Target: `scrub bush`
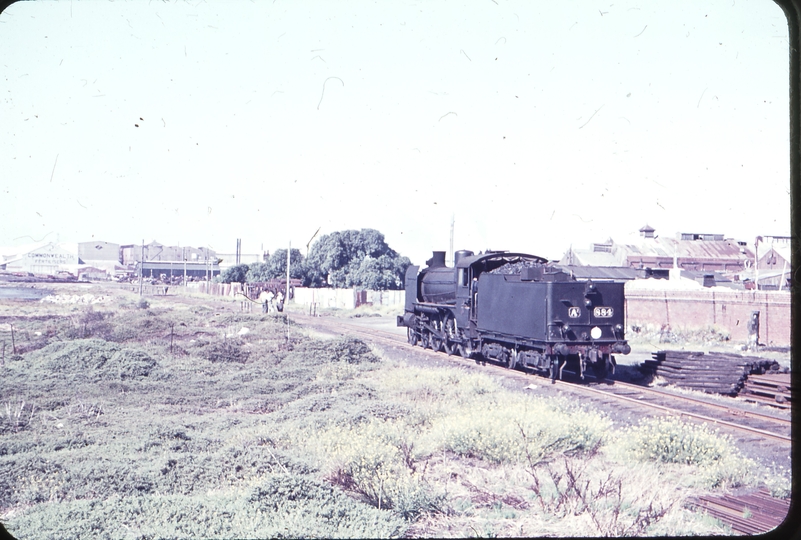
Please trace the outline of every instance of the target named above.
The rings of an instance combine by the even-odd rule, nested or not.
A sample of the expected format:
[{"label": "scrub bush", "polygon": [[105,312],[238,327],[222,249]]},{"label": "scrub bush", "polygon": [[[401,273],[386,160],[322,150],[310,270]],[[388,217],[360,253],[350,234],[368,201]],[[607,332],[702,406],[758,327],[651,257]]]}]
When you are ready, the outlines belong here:
[{"label": "scrub bush", "polygon": [[623,431],[622,444],[628,455],[640,461],[651,461],[698,466],[699,470],[699,479],[708,487],[736,487],[751,484],[756,480],[752,471],[757,469],[756,464],[753,460],[743,457],[737,450],[730,436],[721,434],[705,425],[690,424],[674,417],[656,417],[641,421],[638,426],[627,428]]},{"label": "scrub bush", "polygon": [[295,347],[295,351],[300,355],[312,360],[327,362],[343,362],[351,364],[374,363],[380,361],[372,352],[370,348],[362,341],[358,339],[349,337],[344,337],[331,340],[305,340]]},{"label": "scrub bush", "polygon": [[559,454],[593,453],[601,443],[605,432],[611,424],[609,420],[598,413],[575,407],[559,406],[560,401],[508,395],[499,403],[489,400],[478,400],[454,413],[433,420],[432,436],[438,440],[438,445],[459,455],[487,460],[496,464],[512,464],[530,460],[546,461]]},{"label": "scrub bush", "polygon": [[140,540],[183,538],[386,538],[403,536],[407,524],[396,516],[359,503],[312,479],[294,475],[276,475],[251,490],[235,490],[209,495],[160,495],[121,497],[39,504],[7,524],[10,533],[22,538],[27,531],[35,531],[42,537],[60,538],[66,540],[88,538],[135,538]]},{"label": "scrub bush", "polygon": [[201,345],[199,352],[200,356],[211,362],[225,362],[246,363],[250,355],[250,351],[244,348],[245,342],[240,339],[227,339],[221,342],[213,342]]},{"label": "scrub bush", "polygon": [[373,420],[355,426],[333,427],[321,434],[316,443],[326,450],[325,458],[329,464],[329,479],[332,483],[357,494],[367,503],[379,509],[391,509],[405,519],[414,519],[425,513],[436,513],[444,506],[445,495],[437,492],[425,482],[419,469],[414,449],[414,439],[416,434],[401,422]]}]

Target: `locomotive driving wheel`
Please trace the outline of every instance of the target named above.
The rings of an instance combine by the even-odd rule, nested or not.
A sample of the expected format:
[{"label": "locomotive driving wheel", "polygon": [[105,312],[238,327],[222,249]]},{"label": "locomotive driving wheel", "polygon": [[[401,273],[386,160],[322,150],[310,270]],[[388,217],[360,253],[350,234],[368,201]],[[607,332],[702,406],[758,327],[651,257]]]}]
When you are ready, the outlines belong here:
[{"label": "locomotive driving wheel", "polygon": [[439,352],[442,348],[444,344],[444,340],[440,337],[432,333],[430,339],[430,343],[431,347],[434,352]]},{"label": "locomotive driving wheel", "polygon": [[417,334],[413,328],[409,327],[407,329],[407,340],[412,346],[416,346],[419,338],[418,334]]},{"label": "locomotive driving wheel", "polygon": [[452,341],[457,335],[455,320],[452,315],[448,314],[443,325],[443,328],[446,336],[442,345],[444,352],[448,355],[452,355],[455,351],[457,347]]},{"label": "locomotive driving wheel", "polygon": [[421,333],[420,344],[423,349],[429,348],[430,344],[431,338],[430,334],[428,330],[423,330]]}]

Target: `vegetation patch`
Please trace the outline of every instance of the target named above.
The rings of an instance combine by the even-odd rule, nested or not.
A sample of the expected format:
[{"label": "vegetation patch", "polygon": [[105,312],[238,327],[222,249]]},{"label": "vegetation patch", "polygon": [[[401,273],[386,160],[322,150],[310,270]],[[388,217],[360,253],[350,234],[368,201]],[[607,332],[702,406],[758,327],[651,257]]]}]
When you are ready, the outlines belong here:
[{"label": "vegetation patch", "polygon": [[[18,346],[49,341],[0,366],[0,519],[15,536],[67,538],[306,537],[511,537],[724,534],[720,524],[684,509],[684,497],[757,481],[749,463],[715,432],[674,421],[656,420],[618,431],[606,416],[559,398],[545,398],[505,389],[492,375],[463,368],[413,367],[384,357],[382,351],[354,338],[313,339],[283,316],[236,312],[223,301],[213,303],[188,295],[170,301],[154,297],[147,308],[137,309],[132,294],[115,312],[96,312],[55,304],[42,305],[58,315],[14,322]],[[788,471],[774,471],[771,489],[789,491]]]},{"label": "vegetation patch", "polygon": [[738,452],[731,437],[720,433],[704,425],[691,424],[674,417],[657,417],[644,420],[637,426],[623,430],[621,443],[628,456],[640,461],[653,461],[665,463],[689,465],[697,467],[699,472],[697,476],[708,487],[739,487],[754,484],[758,479],[753,472],[758,468],[754,461],[744,457]]},{"label": "vegetation patch", "polygon": [[342,362],[350,364],[375,363],[378,359],[364,342],[358,339],[349,337],[337,338],[330,340],[307,340],[300,343],[296,350],[300,356],[305,356],[307,360],[322,362]]},{"label": "vegetation patch", "polygon": [[246,363],[251,354],[245,347],[245,342],[240,339],[227,339],[221,342],[201,342],[196,345],[199,349],[198,355],[203,358],[211,362],[225,362]]}]

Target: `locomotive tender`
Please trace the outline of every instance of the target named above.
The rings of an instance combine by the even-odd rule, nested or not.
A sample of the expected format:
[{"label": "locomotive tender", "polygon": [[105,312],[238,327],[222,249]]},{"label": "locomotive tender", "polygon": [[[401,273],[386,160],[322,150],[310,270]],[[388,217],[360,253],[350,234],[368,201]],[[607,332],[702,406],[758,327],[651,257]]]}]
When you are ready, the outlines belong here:
[{"label": "locomotive tender", "polygon": [[397,317],[397,326],[406,326],[409,343],[449,354],[457,353],[466,358],[480,355],[504,363],[510,368],[518,367],[548,373],[554,381],[568,363],[575,364],[582,379],[586,368],[592,367],[596,377],[603,378],[615,368],[614,354],[627,354],[632,350],[624,338],[624,282],[577,280],[563,270],[548,264],[546,259],[529,254],[489,251],[477,254],[464,250],[454,253],[454,268],[445,266],[445,252],[435,251],[422,270],[417,266],[409,266],[405,276],[406,301],[404,315]]}]

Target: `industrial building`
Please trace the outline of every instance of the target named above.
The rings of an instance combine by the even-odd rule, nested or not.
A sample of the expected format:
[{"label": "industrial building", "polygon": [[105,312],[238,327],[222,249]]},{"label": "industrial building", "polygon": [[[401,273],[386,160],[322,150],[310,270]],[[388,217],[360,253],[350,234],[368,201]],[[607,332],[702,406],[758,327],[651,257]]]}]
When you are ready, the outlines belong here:
[{"label": "industrial building", "polygon": [[77,252],[67,245],[50,242],[45,242],[11,247],[0,248],[0,270],[13,273],[19,273],[39,275],[50,275],[54,276],[62,272],[76,273],[79,262]]},{"label": "industrial building", "polygon": [[720,234],[680,233],[674,238],[656,236],[654,228],[647,225],[639,229],[639,236],[629,238],[617,243],[610,238],[606,242],[592,244],[589,250],[574,249],[570,248],[560,261],[561,264],[580,266],[597,266],[663,269],[675,268],[698,272],[723,272],[728,274],[742,272],[751,267],[754,262],[754,255],[745,242],[727,238]]}]

